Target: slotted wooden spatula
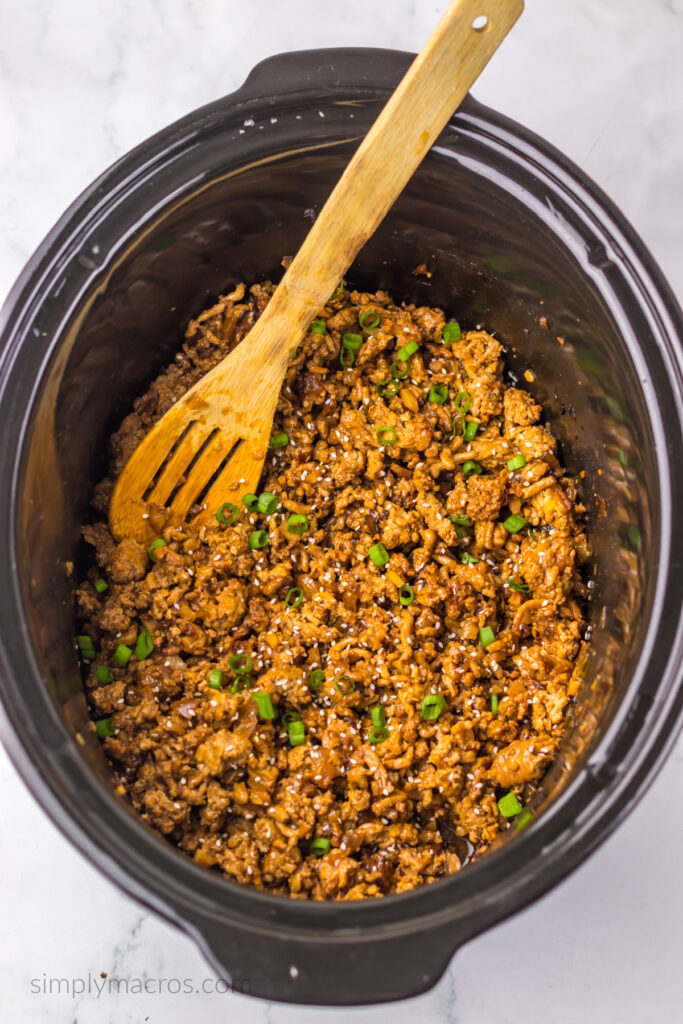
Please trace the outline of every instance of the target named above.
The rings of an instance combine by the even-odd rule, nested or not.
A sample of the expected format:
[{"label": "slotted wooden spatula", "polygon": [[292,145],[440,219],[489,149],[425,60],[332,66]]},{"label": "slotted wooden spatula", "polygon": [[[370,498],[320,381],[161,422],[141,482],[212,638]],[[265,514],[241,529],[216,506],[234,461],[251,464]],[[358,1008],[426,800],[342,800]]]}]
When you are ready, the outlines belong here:
[{"label": "slotted wooden spatula", "polygon": [[326,303],[353,259],[380,223],[467,92],[523,10],[523,0],[452,0],[424,49],[419,54],[351,160],[262,315],[242,343],[192,387],[152,428],[124,467],[115,488],[110,507],[110,526],[116,538],[127,536],[147,542],[153,534],[148,520],[149,505],[166,506],[168,523],[183,523],[197,503],[203,507],[195,519],[211,516],[224,501],[238,504],[242,495],[256,489],[268,447],[276,405],[290,357],[301,342],[318,310]]}]

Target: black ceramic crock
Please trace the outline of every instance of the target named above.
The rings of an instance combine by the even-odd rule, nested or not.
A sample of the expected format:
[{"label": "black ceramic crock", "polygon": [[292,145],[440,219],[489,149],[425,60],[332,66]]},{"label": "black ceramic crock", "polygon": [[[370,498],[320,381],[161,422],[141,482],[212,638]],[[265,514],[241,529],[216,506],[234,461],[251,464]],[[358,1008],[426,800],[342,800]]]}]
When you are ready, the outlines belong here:
[{"label": "black ceramic crock", "polygon": [[[200,868],[137,819],[113,790],[97,740],[88,724],[73,644],[72,582],[83,557],[78,534],[91,488],[102,469],[106,435],[177,347],[186,321],[236,282],[279,277],[281,257],[294,253],[353,150],[409,63],[409,55],[380,50],[335,50],[286,54],[259,65],[239,91],[173,124],[119,161],[81,196],[48,235],[18,280],[2,312],[0,371],[0,633],[3,738],[20,773],[49,816],[92,862],[128,893],[193,936],[219,974],[255,996],[303,1003],[348,1004],[399,999],[433,986],[459,946],[547,891],[591,852],[627,813],[661,764],[675,737],[682,707],[680,603],[683,489],[681,467],[681,312],[647,249],[604,195],[558,152],[519,126],[468,98],[348,275],[351,283],[388,289],[398,298],[443,306],[467,327],[483,324],[507,344],[510,380],[534,368],[528,387],[543,404],[569,470],[580,472],[593,545],[590,614],[592,645],[572,727],[528,824],[478,862],[431,886],[376,901],[318,904],[264,895]],[[432,276],[411,273],[424,263]]]}]

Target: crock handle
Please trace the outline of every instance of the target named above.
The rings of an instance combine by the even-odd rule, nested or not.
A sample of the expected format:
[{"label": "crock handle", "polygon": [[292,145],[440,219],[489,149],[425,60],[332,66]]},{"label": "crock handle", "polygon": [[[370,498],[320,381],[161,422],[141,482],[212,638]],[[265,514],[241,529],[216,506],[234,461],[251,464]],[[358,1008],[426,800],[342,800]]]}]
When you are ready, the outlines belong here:
[{"label": "crock handle", "polygon": [[365,89],[374,90],[379,88],[394,89],[414,59],[415,54],[395,50],[375,48],[332,48],[289,52],[270,57],[257,64],[248,76],[239,92],[246,98],[314,91],[322,95],[346,89],[360,93]]},{"label": "crock handle", "polygon": [[311,1005],[359,1005],[399,1000],[418,995],[432,987],[444,973],[456,951],[467,939],[454,937],[453,925],[381,938],[345,933],[343,938],[326,937],[299,939],[296,934],[279,931],[257,932],[228,927],[223,923],[205,921],[196,927],[194,937],[227,991],[240,992],[268,1000]]}]

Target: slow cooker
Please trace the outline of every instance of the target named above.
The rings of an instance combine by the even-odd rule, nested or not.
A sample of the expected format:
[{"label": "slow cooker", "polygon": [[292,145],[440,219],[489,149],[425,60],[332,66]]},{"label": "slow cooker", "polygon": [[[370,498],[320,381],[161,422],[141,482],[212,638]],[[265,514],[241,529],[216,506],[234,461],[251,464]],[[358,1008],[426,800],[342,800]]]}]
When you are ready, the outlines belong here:
[{"label": "slow cooker", "polygon": [[683,536],[676,517],[683,505],[681,311],[651,256],[619,212],[574,164],[525,129],[468,97],[347,276],[357,287],[388,290],[394,298],[443,307],[466,327],[487,326],[506,346],[509,381],[521,380],[543,406],[569,472],[579,475],[592,544],[589,572],[589,654],[567,736],[522,829],[511,828],[488,855],[434,885],[377,900],[321,903],[285,899],[240,886],[198,866],[145,825],[117,794],[87,713],[73,642],[72,589],[84,557],[80,532],[93,484],[103,471],[107,435],[179,346],[186,321],[236,283],[280,278],[282,257],[292,256],[358,143],[413,58],[387,50],[352,49],[289,53],[260,63],[240,90],[187,116],[139,146],[102,175],[72,205],[31,258],[5,304],[0,323],[0,533],[0,687],[3,739],[22,777],[50,817],[82,852],[121,888],[192,936],[220,976],[256,996],[299,1003],[358,1004],[408,997],[433,986],[461,945],[535,899],[575,868],[618,825],[650,782],[677,736],[683,702],[680,613]]}]

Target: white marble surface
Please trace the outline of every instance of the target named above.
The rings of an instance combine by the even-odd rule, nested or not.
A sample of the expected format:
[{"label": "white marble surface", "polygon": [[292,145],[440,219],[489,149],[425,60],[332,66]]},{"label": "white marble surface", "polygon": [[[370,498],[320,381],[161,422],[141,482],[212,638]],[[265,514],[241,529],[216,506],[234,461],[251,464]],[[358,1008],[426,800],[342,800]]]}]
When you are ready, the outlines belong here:
[{"label": "white marble surface", "polygon": [[[4,1020],[71,1024],[187,1021],[280,1024],[291,1021],[446,1021],[475,1024],[639,1024],[643,1018],[667,1024],[683,1021],[679,986],[683,948],[681,864],[683,849],[683,746],[681,742],[638,809],[589,862],[537,905],[472,943],[458,955],[442,983],[429,995],[399,1006],[341,1011],[272,1006],[235,995],[33,995],[31,979],[98,977],[103,970],[123,978],[190,978],[198,985],[211,974],[191,942],[123,896],[85,862],[49,824],[0,750],[0,982]],[[0,296],[5,294],[26,258],[73,196],[116,157],[166,123],[238,85],[255,62],[277,51],[325,45],[380,45],[415,50],[425,38],[447,0],[347,0],[337,3],[309,0],[116,0],[0,0]],[[683,0],[527,0],[526,14],[474,91],[475,95],[530,126],[566,151],[615,199],[649,244],[679,296],[683,295]]]}]

